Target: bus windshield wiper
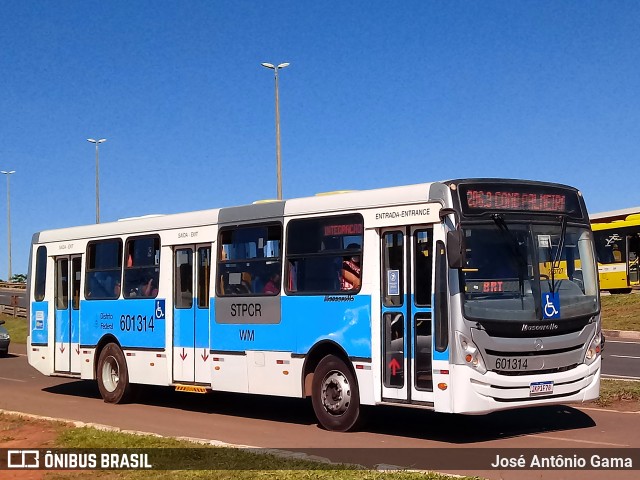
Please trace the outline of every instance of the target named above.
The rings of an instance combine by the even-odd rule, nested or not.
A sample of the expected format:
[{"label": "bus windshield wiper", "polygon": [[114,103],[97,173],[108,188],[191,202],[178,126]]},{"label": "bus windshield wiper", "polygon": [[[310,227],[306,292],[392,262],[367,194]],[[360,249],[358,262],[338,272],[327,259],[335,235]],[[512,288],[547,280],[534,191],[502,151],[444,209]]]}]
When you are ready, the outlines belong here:
[{"label": "bus windshield wiper", "polygon": [[491,217],[502,234],[509,240],[508,244],[518,265],[518,270],[519,292],[522,300],[524,297],[524,278],[523,271],[526,267],[527,263],[518,245],[517,240],[513,234],[509,229],[502,215],[500,214],[493,214]]},{"label": "bus windshield wiper", "polygon": [[549,243],[549,258],[551,262],[551,292],[555,294],[555,269],[560,267],[561,254],[564,248],[566,231],[567,223],[567,216],[563,214],[561,222],[561,230],[560,237],[557,250],[555,255],[552,260],[552,251],[551,240]]}]

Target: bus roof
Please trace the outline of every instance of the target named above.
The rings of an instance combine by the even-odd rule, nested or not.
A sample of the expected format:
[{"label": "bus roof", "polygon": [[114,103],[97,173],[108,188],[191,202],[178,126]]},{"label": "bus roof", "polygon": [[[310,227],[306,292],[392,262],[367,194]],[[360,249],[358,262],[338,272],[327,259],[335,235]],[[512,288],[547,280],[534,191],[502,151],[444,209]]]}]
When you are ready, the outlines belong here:
[{"label": "bus roof", "polygon": [[263,201],[247,205],[164,215],[148,215],[123,219],[119,221],[43,231],[35,234],[32,243],[40,243],[99,237],[114,235],[129,235],[144,232],[239,222],[245,222],[287,216],[337,212],[347,210],[355,210],[441,201],[450,191],[447,185],[463,182],[503,182],[507,183],[520,182],[531,184],[562,185],[511,179],[461,179],[382,188],[366,190],[342,191],[338,194],[328,195],[319,195],[285,200]]},{"label": "bus roof", "polygon": [[636,227],[640,226],[640,214],[636,213],[627,216],[626,218],[618,220],[614,220],[610,222],[602,223],[592,223],[592,230],[597,231],[625,228],[626,227]]},{"label": "bus roof", "polygon": [[590,214],[590,219],[592,224],[599,223],[605,223],[610,222],[614,220],[625,220],[631,215],[640,213],[640,206],[634,207],[610,211],[592,214]]}]

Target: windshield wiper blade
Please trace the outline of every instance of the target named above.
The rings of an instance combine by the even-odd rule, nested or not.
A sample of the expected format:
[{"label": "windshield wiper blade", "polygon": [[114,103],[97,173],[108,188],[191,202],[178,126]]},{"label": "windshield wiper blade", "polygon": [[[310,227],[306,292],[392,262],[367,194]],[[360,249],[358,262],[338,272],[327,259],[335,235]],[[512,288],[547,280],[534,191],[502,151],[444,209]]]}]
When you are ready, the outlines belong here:
[{"label": "windshield wiper blade", "polygon": [[518,270],[519,292],[522,300],[524,297],[524,279],[523,270],[527,267],[527,262],[519,248],[517,240],[508,227],[502,215],[496,213],[491,216],[498,228],[510,241],[508,244],[518,264]]},{"label": "windshield wiper blade", "polygon": [[554,258],[552,260],[552,252],[551,241],[549,247],[549,258],[551,262],[551,292],[555,293],[556,288],[555,281],[555,269],[559,268],[562,251],[564,248],[566,232],[567,222],[567,217],[562,215],[561,226],[561,230],[560,237],[557,250]]}]

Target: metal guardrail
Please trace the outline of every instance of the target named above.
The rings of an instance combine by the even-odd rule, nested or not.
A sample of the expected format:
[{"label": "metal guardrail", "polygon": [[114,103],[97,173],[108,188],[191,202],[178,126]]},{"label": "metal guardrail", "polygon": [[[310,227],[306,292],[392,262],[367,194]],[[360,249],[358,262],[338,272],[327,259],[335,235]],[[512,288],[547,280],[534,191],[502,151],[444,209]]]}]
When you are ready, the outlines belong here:
[{"label": "metal guardrail", "polygon": [[13,289],[22,289],[22,290],[26,289],[26,283],[8,282],[4,282],[0,281],[0,288]]},{"label": "metal guardrail", "polygon": [[0,305],[0,313],[1,313],[12,316],[24,318],[27,318],[27,308],[9,306],[5,305]]},{"label": "metal guardrail", "polygon": [[18,301],[18,295],[23,296],[26,289],[26,283],[6,282],[0,282],[0,289],[12,290],[10,299],[6,295],[1,298],[0,302],[9,302],[9,304],[0,304],[0,313],[17,317],[27,318],[27,309],[23,307],[18,306],[18,303],[24,303]]}]

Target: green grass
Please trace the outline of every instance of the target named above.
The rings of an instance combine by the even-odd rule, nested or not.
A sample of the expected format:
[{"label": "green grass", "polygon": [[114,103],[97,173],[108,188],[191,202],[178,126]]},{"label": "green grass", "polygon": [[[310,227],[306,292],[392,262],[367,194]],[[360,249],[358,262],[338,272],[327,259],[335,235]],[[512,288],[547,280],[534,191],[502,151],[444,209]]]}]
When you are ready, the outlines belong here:
[{"label": "green grass", "polygon": [[640,381],[629,381],[606,379],[602,379],[600,387],[600,397],[597,401],[598,404],[602,406],[607,406],[616,401],[627,400],[640,402]]},{"label": "green grass", "polygon": [[618,294],[614,295],[606,295],[601,297],[602,317],[602,323],[604,329],[640,331],[640,294]]},{"label": "green grass", "polygon": [[18,343],[25,344],[28,333],[28,323],[27,319],[18,317],[13,317],[9,315],[4,314],[0,314],[0,320],[5,320],[4,326],[8,331],[11,337],[11,343]]}]

